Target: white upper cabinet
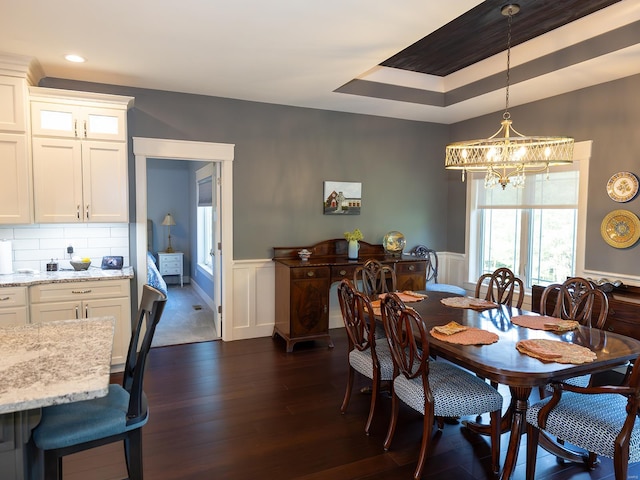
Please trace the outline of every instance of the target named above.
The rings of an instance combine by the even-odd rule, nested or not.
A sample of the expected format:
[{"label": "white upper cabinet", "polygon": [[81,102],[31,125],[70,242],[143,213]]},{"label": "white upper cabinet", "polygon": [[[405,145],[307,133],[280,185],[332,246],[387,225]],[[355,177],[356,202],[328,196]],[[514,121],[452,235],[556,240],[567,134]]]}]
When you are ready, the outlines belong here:
[{"label": "white upper cabinet", "polygon": [[126,97],[30,87],[35,222],[40,223],[106,222],[111,223],[128,222],[128,190],[126,113],[134,99]]},{"label": "white upper cabinet", "polygon": [[31,172],[26,135],[18,134],[0,133],[0,224],[29,224],[32,220]]},{"label": "white upper cabinet", "polygon": [[0,131],[5,132],[25,133],[27,128],[26,97],[27,84],[25,79],[17,77],[0,75]]},{"label": "white upper cabinet", "polygon": [[74,105],[31,101],[32,134],[38,136],[49,136],[96,140],[105,140],[126,141],[126,110],[107,108],[83,107]]},{"label": "white upper cabinet", "polygon": [[32,181],[31,160],[28,135],[29,129],[28,82],[33,79],[30,58],[6,54],[0,54],[0,225],[28,224],[33,222]]}]

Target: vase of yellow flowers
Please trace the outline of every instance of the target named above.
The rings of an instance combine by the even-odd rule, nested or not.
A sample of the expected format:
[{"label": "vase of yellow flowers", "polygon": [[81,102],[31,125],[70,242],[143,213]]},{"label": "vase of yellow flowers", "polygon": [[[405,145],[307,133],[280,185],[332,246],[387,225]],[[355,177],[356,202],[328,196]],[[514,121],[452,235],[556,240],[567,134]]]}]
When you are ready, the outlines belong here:
[{"label": "vase of yellow flowers", "polygon": [[345,238],[348,242],[348,259],[358,259],[359,244],[358,242],[364,238],[360,230],[356,228],[353,232],[345,232],[344,234]]}]

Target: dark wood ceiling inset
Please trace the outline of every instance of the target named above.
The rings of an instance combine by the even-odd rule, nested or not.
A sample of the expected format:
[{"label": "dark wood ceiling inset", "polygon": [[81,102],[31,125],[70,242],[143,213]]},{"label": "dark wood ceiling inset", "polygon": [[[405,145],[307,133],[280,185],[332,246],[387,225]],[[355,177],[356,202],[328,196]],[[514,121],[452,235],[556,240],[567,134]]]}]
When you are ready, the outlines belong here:
[{"label": "dark wood ceiling inset", "polygon": [[445,76],[505,50],[507,45],[508,19],[501,14],[501,6],[510,3],[518,3],[522,9],[513,17],[512,32],[512,46],[522,43],[615,3],[621,0],[521,0],[510,2],[506,0],[486,0],[456,19],[384,61],[379,65],[439,76]]}]

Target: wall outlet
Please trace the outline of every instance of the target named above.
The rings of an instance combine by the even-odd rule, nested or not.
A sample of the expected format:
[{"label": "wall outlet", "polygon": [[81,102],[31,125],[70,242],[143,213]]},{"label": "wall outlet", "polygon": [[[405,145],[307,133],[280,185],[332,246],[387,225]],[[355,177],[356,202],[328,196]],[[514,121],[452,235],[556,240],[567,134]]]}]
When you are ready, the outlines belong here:
[{"label": "wall outlet", "polygon": [[66,252],[67,250],[67,254],[73,254],[74,252],[74,250],[73,246],[68,246]]}]

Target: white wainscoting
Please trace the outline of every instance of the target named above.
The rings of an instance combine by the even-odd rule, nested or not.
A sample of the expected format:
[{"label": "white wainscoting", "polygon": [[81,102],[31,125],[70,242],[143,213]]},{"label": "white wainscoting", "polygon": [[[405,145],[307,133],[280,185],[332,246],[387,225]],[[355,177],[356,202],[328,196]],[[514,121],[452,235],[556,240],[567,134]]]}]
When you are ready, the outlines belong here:
[{"label": "white wainscoting", "polygon": [[[275,319],[275,263],[270,259],[233,261],[232,290],[233,303],[232,310],[233,318],[231,322],[232,330],[227,338],[234,340],[272,336]],[[460,285],[464,285],[465,269],[465,254],[443,252],[438,254],[439,264],[438,282]],[[337,282],[330,287],[329,328],[338,328],[343,326],[341,314],[337,297]],[[222,324],[229,325],[228,321]],[[223,305],[223,318],[225,314]]]},{"label": "white wainscoting", "polygon": [[[233,272],[232,291],[233,305],[231,310],[233,317],[231,322],[232,332],[226,337],[235,340],[272,336],[275,317],[275,263],[270,259],[260,259],[258,260],[242,260],[233,262]],[[438,252],[439,272],[438,279],[440,283],[460,285],[465,287],[469,295],[474,295],[475,284],[465,281],[466,275],[465,254],[445,252]],[[329,328],[338,328],[343,325],[337,297],[337,282],[331,286],[330,295]],[[627,285],[640,285],[640,278],[615,274],[610,272],[603,272],[587,270],[579,275],[595,279],[606,278],[613,280],[620,280]],[[530,310],[530,295],[526,295],[523,307]]]},{"label": "white wainscoting", "polygon": [[[233,272],[232,276],[233,318],[231,322],[232,328],[230,339],[235,340],[271,336],[273,332],[275,316],[275,264],[270,258],[261,260],[242,260],[233,262]],[[225,314],[223,305],[223,318]],[[222,322],[228,325],[230,322]]]}]

